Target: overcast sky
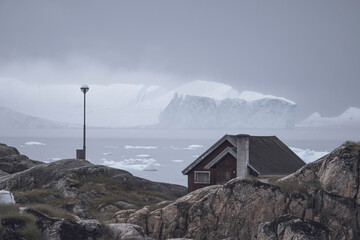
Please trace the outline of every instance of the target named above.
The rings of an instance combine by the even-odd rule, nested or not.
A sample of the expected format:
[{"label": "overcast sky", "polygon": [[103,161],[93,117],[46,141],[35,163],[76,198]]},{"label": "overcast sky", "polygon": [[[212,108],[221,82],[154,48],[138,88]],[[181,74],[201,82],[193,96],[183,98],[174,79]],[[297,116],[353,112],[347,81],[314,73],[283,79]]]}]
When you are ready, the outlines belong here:
[{"label": "overcast sky", "polygon": [[305,0],[297,1],[250,1],[138,1],[62,0],[26,1],[0,0],[0,78],[12,78],[36,85],[81,83],[96,84],[130,83],[159,84],[169,88],[197,79],[213,81],[229,84],[239,91],[248,90],[289,98],[297,103],[299,116],[303,119],[316,110],[325,116],[338,115],[350,106],[360,107],[360,1]]}]

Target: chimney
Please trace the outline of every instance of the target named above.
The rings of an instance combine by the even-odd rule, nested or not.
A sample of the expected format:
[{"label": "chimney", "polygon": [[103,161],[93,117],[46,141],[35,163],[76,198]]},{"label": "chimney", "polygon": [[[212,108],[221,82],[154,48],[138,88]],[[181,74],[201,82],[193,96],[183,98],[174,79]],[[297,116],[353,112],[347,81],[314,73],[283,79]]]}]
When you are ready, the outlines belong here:
[{"label": "chimney", "polygon": [[249,139],[250,135],[241,134],[236,136],[237,141],[236,145],[237,149],[237,177],[245,178],[249,176],[248,166],[249,162]]}]

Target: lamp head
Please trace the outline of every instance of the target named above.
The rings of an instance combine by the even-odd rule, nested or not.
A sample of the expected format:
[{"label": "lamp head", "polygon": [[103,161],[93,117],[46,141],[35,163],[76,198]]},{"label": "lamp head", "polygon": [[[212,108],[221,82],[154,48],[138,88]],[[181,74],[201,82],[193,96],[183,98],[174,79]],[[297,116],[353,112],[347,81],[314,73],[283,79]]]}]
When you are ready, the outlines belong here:
[{"label": "lamp head", "polygon": [[88,85],[84,84],[85,85],[82,85],[80,89],[81,89],[81,91],[85,94],[89,89]]}]

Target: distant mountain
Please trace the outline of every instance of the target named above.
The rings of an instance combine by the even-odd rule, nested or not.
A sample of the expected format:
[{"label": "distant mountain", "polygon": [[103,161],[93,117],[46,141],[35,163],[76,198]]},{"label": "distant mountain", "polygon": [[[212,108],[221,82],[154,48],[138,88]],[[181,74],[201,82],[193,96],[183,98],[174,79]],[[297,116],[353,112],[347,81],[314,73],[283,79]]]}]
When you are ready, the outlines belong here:
[{"label": "distant mountain", "polygon": [[77,127],[77,125],[73,124],[69,124],[52,121],[44,119],[23,114],[4,107],[0,107],[0,129],[43,129],[66,128],[70,128]]},{"label": "distant mountain", "polygon": [[335,117],[323,117],[317,112],[314,113],[304,120],[297,124],[295,125],[298,127],[329,127],[333,128],[346,127],[355,127],[360,128],[360,108],[352,107],[350,107],[340,115]]}]

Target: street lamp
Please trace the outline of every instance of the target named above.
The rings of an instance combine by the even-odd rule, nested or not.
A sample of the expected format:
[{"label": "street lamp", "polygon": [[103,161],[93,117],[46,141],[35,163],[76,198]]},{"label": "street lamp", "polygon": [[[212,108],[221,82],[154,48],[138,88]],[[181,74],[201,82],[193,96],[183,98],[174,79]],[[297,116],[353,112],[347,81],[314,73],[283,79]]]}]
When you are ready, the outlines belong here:
[{"label": "street lamp", "polygon": [[82,85],[80,89],[84,94],[84,116],[83,133],[83,149],[81,150],[77,150],[77,158],[80,159],[86,159],[86,94],[89,89],[89,88],[86,84]]}]

